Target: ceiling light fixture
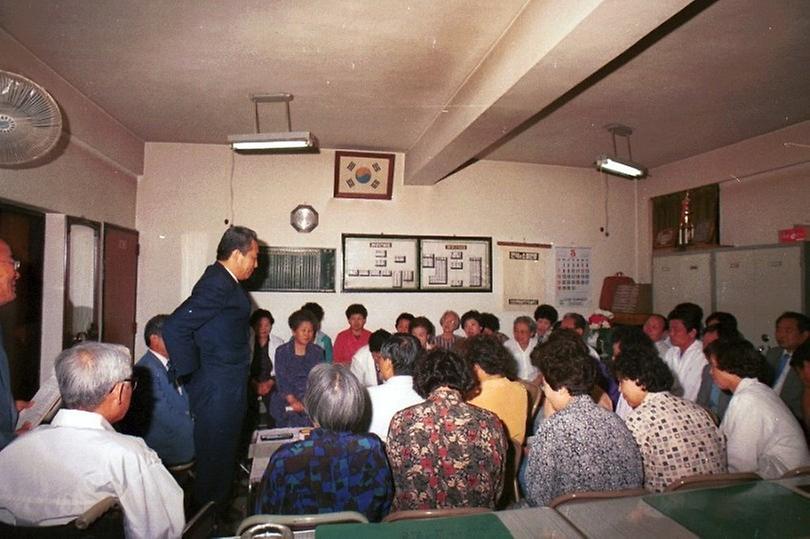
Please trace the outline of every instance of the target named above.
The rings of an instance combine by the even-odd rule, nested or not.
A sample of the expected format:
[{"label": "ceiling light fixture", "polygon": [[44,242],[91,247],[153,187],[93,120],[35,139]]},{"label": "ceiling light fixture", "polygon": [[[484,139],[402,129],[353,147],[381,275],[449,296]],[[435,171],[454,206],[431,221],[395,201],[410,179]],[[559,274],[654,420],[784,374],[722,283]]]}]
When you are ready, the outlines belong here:
[{"label": "ceiling light fixture", "polygon": [[[292,131],[290,109],[289,102],[293,100],[293,95],[288,93],[279,93],[277,94],[256,94],[251,96],[251,100],[254,104],[255,122],[256,133],[239,135],[228,135],[228,141],[232,150],[244,152],[283,151],[318,151],[318,139],[308,131]],[[260,128],[258,108],[258,103],[285,103],[288,132],[261,133]]]},{"label": "ceiling light fixture", "polygon": [[[632,154],[630,144],[630,139],[633,129],[627,126],[620,124],[609,124],[604,127],[611,133],[613,146],[613,156],[602,155],[597,158],[595,165],[597,170],[622,177],[632,179],[641,179],[647,176],[647,168],[639,164],[632,161]],[[617,155],[616,138],[617,135],[625,138],[627,145],[628,155],[628,159],[619,158]]]}]

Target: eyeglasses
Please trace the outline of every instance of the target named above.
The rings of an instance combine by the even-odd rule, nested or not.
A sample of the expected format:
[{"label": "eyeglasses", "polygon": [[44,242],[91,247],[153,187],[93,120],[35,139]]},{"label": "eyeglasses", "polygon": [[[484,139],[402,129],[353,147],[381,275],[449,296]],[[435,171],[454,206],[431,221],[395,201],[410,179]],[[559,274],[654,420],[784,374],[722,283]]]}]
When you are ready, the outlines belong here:
[{"label": "eyeglasses", "polygon": [[19,270],[21,266],[21,261],[11,258],[7,260],[4,261],[11,264],[15,272],[19,271]]},{"label": "eyeglasses", "polygon": [[110,393],[112,393],[117,385],[118,385],[118,383],[128,382],[131,386],[132,392],[133,390],[134,392],[137,387],[138,383],[138,381],[136,377],[131,377],[122,380],[113,385],[114,386],[110,389]]}]

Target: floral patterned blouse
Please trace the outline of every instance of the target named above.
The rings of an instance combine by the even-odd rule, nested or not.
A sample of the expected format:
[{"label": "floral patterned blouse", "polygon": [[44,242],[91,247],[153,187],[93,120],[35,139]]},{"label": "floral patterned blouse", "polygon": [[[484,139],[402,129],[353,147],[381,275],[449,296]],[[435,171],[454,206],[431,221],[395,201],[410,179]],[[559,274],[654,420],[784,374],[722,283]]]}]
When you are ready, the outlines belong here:
[{"label": "floral patterned blouse", "polygon": [[528,461],[526,471],[526,492],[529,505],[540,506],[546,505],[558,496],[581,491],[605,491],[638,488],[642,486],[643,472],[641,454],[633,436],[619,417],[594,403],[589,395],[573,396],[567,406],[548,417],[540,426],[536,435],[530,439]]},{"label": "floral patterned blouse", "polygon": [[500,420],[492,413],[464,402],[458,390],[441,387],[434,390],[424,402],[397,412],[392,419],[389,432],[387,450],[395,485],[395,495],[392,510],[406,510],[460,507],[494,507],[503,487],[507,440]]},{"label": "floral patterned blouse", "polygon": [[707,412],[695,403],[676,397],[668,392],[647,393],[643,402],[627,416],[626,423],[640,447],[644,465],[644,487],[650,491],[662,492],[668,485],[681,478],[697,474],[723,473],[727,472],[725,439]]}]

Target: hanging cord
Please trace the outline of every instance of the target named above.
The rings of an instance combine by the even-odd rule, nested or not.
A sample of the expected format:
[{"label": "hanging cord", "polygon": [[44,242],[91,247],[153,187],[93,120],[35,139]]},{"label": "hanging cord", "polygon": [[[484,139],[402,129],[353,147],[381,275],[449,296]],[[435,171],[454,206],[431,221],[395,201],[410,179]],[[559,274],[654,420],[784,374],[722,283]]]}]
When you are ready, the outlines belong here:
[{"label": "hanging cord", "polygon": [[609,180],[606,173],[602,172],[602,176],[604,184],[604,226],[600,227],[600,232],[602,232],[605,237],[609,237],[610,233],[609,232]]},{"label": "hanging cord", "polygon": [[229,218],[226,218],[224,222],[226,225],[233,224],[235,219],[234,202],[234,181],[235,159],[235,152],[231,151],[230,176],[229,181],[230,201],[230,209]]}]

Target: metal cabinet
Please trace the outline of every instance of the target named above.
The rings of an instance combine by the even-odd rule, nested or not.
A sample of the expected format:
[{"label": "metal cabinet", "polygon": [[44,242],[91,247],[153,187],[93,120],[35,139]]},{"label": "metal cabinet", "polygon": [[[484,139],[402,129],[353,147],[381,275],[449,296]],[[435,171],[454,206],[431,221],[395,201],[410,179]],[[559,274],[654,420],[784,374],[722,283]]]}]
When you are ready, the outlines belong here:
[{"label": "metal cabinet", "polygon": [[706,251],[667,254],[655,256],[653,260],[653,299],[655,311],[665,314],[677,303],[690,301],[702,306],[706,315],[713,311],[727,311],[737,316],[741,333],[756,344],[760,344],[763,334],[769,335],[773,344],[773,331],[775,319],[784,311],[806,312],[810,304],[808,282],[810,249],[807,243],[797,243],[731,248],[722,248]]}]

